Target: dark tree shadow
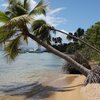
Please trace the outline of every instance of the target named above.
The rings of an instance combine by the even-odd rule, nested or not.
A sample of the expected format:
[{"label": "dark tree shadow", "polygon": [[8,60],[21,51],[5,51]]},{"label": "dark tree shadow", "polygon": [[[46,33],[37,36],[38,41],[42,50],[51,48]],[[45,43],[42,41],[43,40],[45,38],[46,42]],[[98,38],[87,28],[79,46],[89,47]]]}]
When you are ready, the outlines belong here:
[{"label": "dark tree shadow", "polygon": [[[10,85],[6,86],[6,88],[5,89],[1,88],[0,87],[0,91],[4,92],[6,95],[13,96],[21,96],[19,95],[24,96],[27,98],[34,98],[34,100],[37,100],[46,98],[52,95],[55,91],[60,92],[71,91],[75,89],[74,87],[76,87],[80,85],[69,87],[63,87],[59,88],[50,86],[44,86],[43,84],[36,82],[32,84],[23,85],[18,87],[12,86],[8,86]],[[3,87],[5,87],[4,85]],[[15,88],[12,88],[13,87]]]}]

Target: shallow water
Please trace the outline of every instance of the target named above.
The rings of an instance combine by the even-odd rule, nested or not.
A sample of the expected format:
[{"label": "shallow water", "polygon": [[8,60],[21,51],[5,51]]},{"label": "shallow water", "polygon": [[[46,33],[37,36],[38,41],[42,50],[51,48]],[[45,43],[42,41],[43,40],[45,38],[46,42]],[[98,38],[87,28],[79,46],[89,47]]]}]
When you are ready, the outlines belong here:
[{"label": "shallow water", "polygon": [[50,53],[30,53],[20,54],[15,61],[11,63],[7,63],[6,58],[4,56],[3,52],[0,52],[0,94],[4,94],[5,93],[1,91],[4,91],[8,89],[13,88],[14,88],[30,84],[36,82],[37,82],[41,83],[46,81],[55,79],[61,75],[62,75],[62,71],[61,70],[64,63],[64,60]]}]

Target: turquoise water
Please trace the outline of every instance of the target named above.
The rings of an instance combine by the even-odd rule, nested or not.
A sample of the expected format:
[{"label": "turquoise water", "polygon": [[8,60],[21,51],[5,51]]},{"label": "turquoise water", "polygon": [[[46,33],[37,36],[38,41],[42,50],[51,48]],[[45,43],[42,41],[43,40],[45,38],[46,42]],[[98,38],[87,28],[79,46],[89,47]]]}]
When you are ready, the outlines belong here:
[{"label": "turquoise water", "polygon": [[9,87],[13,86],[15,87],[20,86],[26,84],[37,82],[44,82],[51,79],[52,80],[58,77],[63,73],[62,71],[62,67],[64,63],[64,60],[50,53],[30,53],[20,54],[15,61],[11,63],[7,63],[7,61],[5,57],[4,56],[3,52],[0,52],[0,89],[1,89],[0,91],[4,89],[6,88],[4,87],[11,86]]}]

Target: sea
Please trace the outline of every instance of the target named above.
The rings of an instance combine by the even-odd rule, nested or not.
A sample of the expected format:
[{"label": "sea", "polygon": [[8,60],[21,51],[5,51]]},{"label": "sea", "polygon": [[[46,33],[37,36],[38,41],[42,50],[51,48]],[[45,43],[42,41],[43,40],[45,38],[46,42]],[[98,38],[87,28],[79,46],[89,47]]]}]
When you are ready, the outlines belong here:
[{"label": "sea", "polygon": [[[14,91],[14,90],[18,92],[14,92],[20,94],[26,91],[29,89],[29,86],[38,84],[43,83],[49,80],[50,81],[52,81],[56,79],[63,74],[62,67],[64,65],[65,61],[59,57],[51,53],[46,52],[40,53],[27,53],[19,54],[19,55],[16,59],[16,60],[12,62],[8,62],[6,57],[5,56],[4,52],[0,51],[0,96],[2,95],[6,95],[10,93],[9,91],[13,90],[12,94]],[[25,89],[26,86],[26,90]]]}]

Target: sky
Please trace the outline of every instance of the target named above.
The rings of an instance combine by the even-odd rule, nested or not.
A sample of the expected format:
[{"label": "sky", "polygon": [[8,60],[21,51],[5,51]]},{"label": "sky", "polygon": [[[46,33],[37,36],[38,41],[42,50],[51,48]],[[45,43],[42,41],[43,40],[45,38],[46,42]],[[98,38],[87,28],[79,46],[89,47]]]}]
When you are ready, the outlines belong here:
[{"label": "sky", "polygon": [[67,20],[65,21],[67,22],[63,23],[63,26],[61,25],[58,26],[62,28],[63,27],[64,30],[70,31],[74,31],[79,27],[81,27],[85,29],[85,30],[95,23],[95,22],[100,21],[100,0],[50,0],[52,8],[58,8],[60,7],[64,8],[59,14],[59,16],[63,17]]},{"label": "sky", "polygon": [[[45,18],[47,22],[52,25],[61,30],[63,30],[67,32],[75,32],[79,27],[85,29],[85,30],[92,26],[95,22],[100,21],[100,0],[46,0],[47,4],[48,4],[49,8],[46,18]],[[7,0],[0,0],[0,10],[5,10],[6,4],[7,6]],[[39,0],[29,0],[31,5],[31,7],[35,6]],[[44,18],[43,16],[38,16],[35,18]],[[63,35],[59,34],[59,36],[65,37]]]},{"label": "sky", "polygon": [[[49,23],[54,25],[56,27],[62,30],[65,30],[69,32],[69,31],[71,32],[75,31],[78,27],[80,27],[86,30],[88,28],[95,23],[95,22],[100,21],[100,0],[46,0],[47,4],[48,2],[49,7],[51,10],[51,12],[48,11],[49,15],[48,13],[47,21],[49,21]],[[0,0],[0,9],[5,9],[5,5],[6,7],[7,0]],[[31,0],[34,2],[32,3],[30,3],[34,5],[33,6],[40,0]]]}]

